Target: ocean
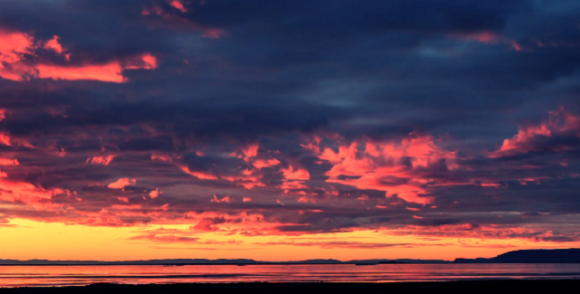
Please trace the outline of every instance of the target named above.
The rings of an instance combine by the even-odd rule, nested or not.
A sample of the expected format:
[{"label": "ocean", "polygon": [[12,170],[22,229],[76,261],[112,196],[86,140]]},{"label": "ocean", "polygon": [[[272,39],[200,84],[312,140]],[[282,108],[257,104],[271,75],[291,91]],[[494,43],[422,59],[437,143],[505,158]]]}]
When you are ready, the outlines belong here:
[{"label": "ocean", "polygon": [[368,266],[346,265],[253,265],[239,266],[227,265],[145,266],[0,266],[0,287],[47,286],[62,286],[85,285],[97,283],[140,284],[163,283],[220,283],[243,282],[374,282],[379,283],[390,282],[441,281],[501,279],[580,279],[580,264],[379,264]]}]

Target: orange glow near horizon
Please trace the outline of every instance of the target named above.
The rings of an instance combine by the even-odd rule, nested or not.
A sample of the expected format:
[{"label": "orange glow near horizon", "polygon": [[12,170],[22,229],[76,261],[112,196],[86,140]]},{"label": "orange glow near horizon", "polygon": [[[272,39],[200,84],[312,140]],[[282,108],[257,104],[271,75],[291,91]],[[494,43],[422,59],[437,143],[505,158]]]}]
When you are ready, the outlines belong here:
[{"label": "orange glow near horizon", "polygon": [[[166,230],[189,230],[189,225],[154,225],[135,227],[94,227],[56,223],[47,223],[21,219],[10,220],[9,226],[0,226],[3,241],[0,247],[3,259],[93,260],[108,261],[185,258],[205,258],[209,259],[230,258],[247,258],[263,261],[291,261],[324,258],[343,260],[366,259],[396,259],[400,258],[452,260],[458,258],[492,257],[511,250],[536,248],[560,248],[559,244],[539,243],[517,239],[492,239],[484,240],[477,238],[439,238],[435,240],[425,241],[423,237],[397,236],[395,231],[378,232],[369,230],[335,234],[321,234],[297,237],[277,236],[260,236],[252,237],[223,235],[216,232],[198,232],[190,238],[200,240],[192,242],[165,239],[149,240],[142,238],[129,238],[162,228]],[[421,244],[371,248],[372,244],[378,243],[405,244]],[[355,250],[342,244],[347,240],[360,247]],[[301,246],[291,244],[308,244]],[[42,248],[37,245],[42,242]]]}]

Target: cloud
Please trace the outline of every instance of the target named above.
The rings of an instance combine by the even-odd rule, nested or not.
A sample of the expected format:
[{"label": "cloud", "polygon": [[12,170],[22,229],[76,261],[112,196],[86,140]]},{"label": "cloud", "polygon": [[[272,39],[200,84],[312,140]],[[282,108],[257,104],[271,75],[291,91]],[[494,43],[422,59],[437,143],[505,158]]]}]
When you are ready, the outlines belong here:
[{"label": "cloud", "polygon": [[0,133],[0,143],[4,145],[9,146],[11,145],[11,140],[10,136],[9,136],[5,134]]},{"label": "cloud", "polygon": [[64,206],[51,201],[55,195],[70,193],[69,191],[58,189],[52,189],[48,190],[23,181],[16,181],[8,179],[6,173],[0,171],[0,200],[15,203],[22,203],[33,208],[53,210]]},{"label": "cloud", "polygon": [[[369,243],[363,242],[341,241],[329,241],[325,242],[274,242],[256,243],[254,244],[265,246],[278,246],[282,245],[287,246],[312,247],[318,247],[328,249],[336,248],[347,249],[379,249],[397,247],[402,247],[411,248],[415,247],[426,246],[426,244],[416,243]],[[434,246],[433,244],[429,244],[429,246]]]},{"label": "cloud", "polygon": [[149,195],[152,199],[156,198],[162,193],[164,192],[160,191],[159,190],[158,188],[154,190],[149,193]]},{"label": "cloud", "polygon": [[216,195],[214,193],[212,201],[210,202],[219,203],[231,203],[231,198],[228,196],[223,197],[222,199],[218,199]]},{"label": "cloud", "polygon": [[108,184],[107,187],[113,189],[122,189],[126,187],[127,186],[133,185],[136,183],[136,179],[122,178],[121,178],[116,181]]},{"label": "cloud", "polygon": [[[580,208],[576,195],[580,185],[578,101],[580,74],[578,15],[580,8],[574,1],[356,1],[205,1],[136,1],[88,0],[77,3],[46,1],[33,6],[22,1],[0,2],[0,134],[2,197],[0,208],[1,217],[94,226],[199,225],[200,232],[246,237],[311,235],[363,231],[426,237],[484,239],[560,244],[578,239],[574,228]],[[155,238],[197,237],[194,231],[155,233]]]},{"label": "cloud", "polygon": [[276,159],[268,159],[262,160],[258,159],[253,162],[253,166],[257,169],[272,167],[277,165],[280,164],[280,161]]},{"label": "cloud", "polygon": [[46,42],[44,46],[45,48],[53,50],[57,53],[61,54],[63,53],[63,49],[62,45],[58,42],[59,37],[55,35],[52,39]]},{"label": "cloud", "polygon": [[310,179],[310,173],[306,169],[299,167],[295,167],[292,165],[290,165],[286,168],[280,170],[284,178],[283,184],[281,188],[286,190],[291,189],[305,189],[308,187],[304,185],[304,182]]},{"label": "cloud", "polygon": [[99,81],[121,83],[127,81],[122,74],[122,67],[117,61],[102,65],[88,65],[69,67],[49,65],[39,65],[35,68],[38,72],[38,77],[42,79],[67,80],[95,80]]},{"label": "cloud", "polygon": [[108,155],[104,156],[94,156],[87,159],[87,163],[105,165],[109,165],[109,163],[113,160],[115,156],[113,155]]},{"label": "cloud", "polygon": [[519,153],[540,152],[550,151],[553,152],[565,152],[569,150],[573,150],[577,148],[576,144],[580,138],[580,116],[573,115],[561,107],[559,110],[550,112],[550,116],[548,120],[538,125],[533,125],[520,128],[518,132],[513,138],[504,140],[501,148],[490,155],[495,158],[505,156],[515,155]]},{"label": "cloud", "polygon": [[217,178],[217,176],[201,171],[193,171],[189,170],[189,168],[185,166],[180,167],[180,169],[184,172],[192,176],[202,180],[216,180]]},{"label": "cloud", "polygon": [[[17,63],[20,61],[22,55],[28,53],[33,43],[32,37],[27,34],[5,30],[0,28],[0,52],[0,77],[6,79],[15,80],[19,80],[20,78],[17,73],[13,73],[12,68],[16,67],[15,70],[20,70]],[[6,67],[9,63],[11,67]],[[16,66],[12,66],[12,64],[16,64]]]},{"label": "cloud", "polygon": [[[192,230],[201,231],[217,231],[220,229],[217,225],[226,223],[228,221],[223,217],[215,217],[213,218],[204,218],[200,221],[194,226],[191,227]],[[223,198],[221,201],[218,200],[217,202],[224,202]]]},{"label": "cloud", "polygon": [[[6,79],[16,81],[28,81],[32,78],[60,80],[92,80],[106,82],[121,83],[129,81],[123,74],[124,69],[153,69],[157,68],[157,62],[156,57],[148,53],[122,61],[112,60],[108,62],[99,64],[93,64],[85,62],[81,64],[68,64],[64,65],[51,63],[49,60],[43,60],[43,56],[39,56],[37,52],[40,47],[34,44],[38,43],[33,37],[25,33],[0,29],[0,42],[5,43],[0,48],[0,77]],[[44,44],[43,47],[52,50],[64,60],[68,62],[71,57],[71,53],[63,54],[62,45],[58,42],[59,36],[55,36]],[[26,55],[31,55],[39,59],[32,64],[26,60]]]},{"label": "cloud", "polygon": [[198,242],[201,238],[193,237],[189,237],[169,235],[144,234],[146,235],[141,235],[135,236],[128,238],[128,240],[135,241],[145,241],[163,243],[194,243]]},{"label": "cloud", "polygon": [[176,9],[177,9],[183,13],[186,13],[187,11],[188,10],[184,7],[183,3],[178,0],[172,0],[171,2],[170,0],[170,5]]},{"label": "cloud", "polygon": [[[427,204],[432,202],[432,198],[426,197],[427,192],[424,187],[431,180],[422,176],[421,170],[435,168],[454,169],[455,153],[440,149],[434,142],[432,136],[411,134],[399,142],[354,142],[349,145],[340,145],[337,152],[328,147],[319,154],[319,158],[332,164],[332,168],[325,174],[330,177],[327,182],[354,186],[360,189],[369,189],[385,191],[387,197],[397,197],[411,203]],[[359,145],[365,149],[359,150]]]},{"label": "cloud", "polygon": [[19,161],[17,159],[1,158],[0,159],[0,166],[15,166],[19,165]]}]

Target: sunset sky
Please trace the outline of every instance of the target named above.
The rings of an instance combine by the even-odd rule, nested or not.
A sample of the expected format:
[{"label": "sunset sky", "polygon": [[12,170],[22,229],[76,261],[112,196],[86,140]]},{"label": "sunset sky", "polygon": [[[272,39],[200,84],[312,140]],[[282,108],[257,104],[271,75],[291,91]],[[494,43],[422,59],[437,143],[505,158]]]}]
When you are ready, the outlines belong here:
[{"label": "sunset sky", "polygon": [[17,0],[0,2],[0,259],[31,259],[124,260],[166,258],[248,258],[264,260],[407,258],[452,260],[457,257],[490,257],[511,250],[534,248],[568,248],[580,246],[580,1],[516,0],[275,0]]}]

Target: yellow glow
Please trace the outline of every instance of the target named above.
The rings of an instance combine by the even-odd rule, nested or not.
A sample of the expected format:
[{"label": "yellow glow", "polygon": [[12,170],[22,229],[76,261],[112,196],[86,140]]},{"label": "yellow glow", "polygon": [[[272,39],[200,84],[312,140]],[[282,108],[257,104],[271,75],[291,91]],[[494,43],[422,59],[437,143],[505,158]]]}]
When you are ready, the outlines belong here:
[{"label": "yellow glow", "polygon": [[[158,225],[143,227],[94,227],[37,222],[23,219],[15,219],[10,222],[16,227],[0,227],[0,250],[2,259],[96,260],[123,260],[181,258],[248,258],[267,261],[299,260],[321,258],[331,258],[343,260],[386,258],[441,259],[452,260],[457,257],[473,258],[478,257],[491,257],[510,250],[557,246],[557,244],[538,243],[517,239],[468,239],[434,238],[427,239],[410,236],[394,236],[385,232],[367,231],[333,234],[306,235],[294,237],[286,236],[265,236],[251,237],[236,235],[229,236],[213,232],[209,233],[191,233],[191,238],[200,238],[198,243],[163,243],[144,240],[128,240],[129,237],[140,235],[158,228],[188,230],[189,225]],[[298,243],[315,242],[339,242],[416,244],[411,246],[400,246],[371,249],[310,246],[276,245],[262,245],[258,243],[279,243],[281,242],[294,242]],[[218,243],[232,240],[241,241],[241,244]],[[208,241],[216,242],[219,244],[203,244]],[[509,244],[514,247],[501,247]]]}]

